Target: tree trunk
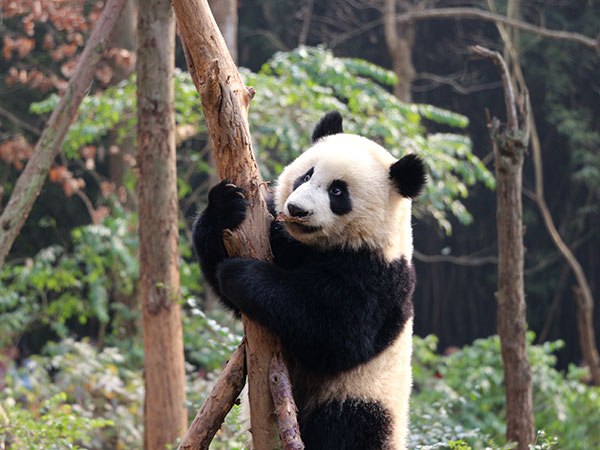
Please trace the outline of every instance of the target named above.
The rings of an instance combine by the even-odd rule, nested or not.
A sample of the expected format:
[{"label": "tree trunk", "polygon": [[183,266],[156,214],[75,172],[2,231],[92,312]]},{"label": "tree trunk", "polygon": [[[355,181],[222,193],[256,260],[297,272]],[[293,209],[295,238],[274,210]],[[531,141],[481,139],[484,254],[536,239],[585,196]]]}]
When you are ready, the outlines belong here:
[{"label": "tree trunk", "polygon": [[414,25],[408,21],[402,24],[402,31],[398,27],[399,25],[396,20],[396,6],[397,0],[384,0],[384,9],[383,13],[385,37],[388,50],[392,60],[392,67],[398,78],[398,81],[394,87],[394,95],[402,101],[410,103],[412,99],[411,86],[415,76],[415,71],[412,61],[412,49],[414,41]]},{"label": "tree trunk", "polygon": [[531,371],[526,348],[526,306],[524,292],[523,269],[524,255],[522,217],[522,169],[524,156],[529,140],[529,129],[527,112],[521,115],[522,122],[519,127],[515,97],[507,66],[499,53],[477,46],[470,49],[477,55],[491,59],[499,69],[504,87],[507,113],[507,127],[500,131],[500,121],[495,118],[488,124],[494,151],[496,168],[498,255],[498,332],[501,342],[506,398],[507,441],[518,441],[518,450],[528,450],[529,444],[533,443],[534,432],[531,382]]},{"label": "tree trunk", "polygon": [[[248,107],[254,91],[244,85],[211,13],[206,0],[172,0],[183,39],[189,71],[200,94],[208,132],[219,176],[247,189],[246,193],[249,203],[247,218],[231,237],[225,241],[230,255],[250,257],[261,259],[271,259],[268,231],[269,215],[260,190],[262,183],[252,151],[247,115]],[[251,429],[254,448],[264,450],[275,448],[276,428],[273,417],[273,404],[270,393],[268,375],[270,359],[274,353],[280,350],[278,339],[261,326],[243,318],[247,341],[246,350],[251,418]]]},{"label": "tree trunk", "polygon": [[173,83],[175,22],[169,0],[149,0],[139,9],[138,24],[137,91],[138,117],[137,148],[139,218],[141,295],[142,299],[144,342],[145,396],[145,449],[163,449],[183,435],[187,427],[187,413],[185,407],[185,381],[182,327],[178,300],[180,296],[178,257],[178,201],[176,187],[174,88]]},{"label": "tree trunk", "polygon": [[[533,115],[533,110],[527,97],[526,109],[528,114],[528,120],[531,130],[531,139],[535,176],[535,200],[538,206],[546,228],[553,242],[566,261],[576,278],[579,287],[576,294],[578,313],[578,328],[580,332],[580,344],[583,357],[590,370],[593,382],[596,386],[600,386],[600,359],[597,347],[593,322],[588,320],[588,316],[593,318],[594,300],[589,283],[581,265],[571,250],[563,240],[555,225],[545,199],[543,185],[543,169],[541,145]],[[518,39],[517,30],[513,30],[512,38],[504,25],[496,24],[505,44],[505,53],[509,54],[513,71],[522,88],[526,86],[519,59],[518,48],[516,44],[512,39]],[[508,7],[509,15],[518,16],[520,0],[510,0]],[[491,9],[496,9],[493,0],[488,0]]]},{"label": "tree trunk", "polygon": [[[129,126],[126,120],[118,123],[110,130],[108,136],[110,144],[108,155],[108,170],[110,179],[120,191],[118,197],[123,203],[127,210],[133,211],[138,208],[134,197],[123,187],[124,178],[130,170],[124,156],[135,157],[136,145],[134,134],[128,132],[124,137],[120,137],[120,131],[125,127]],[[137,25],[136,0],[127,0],[126,5],[116,26],[113,35],[111,46],[117,49],[125,49],[135,55],[137,43]],[[113,72],[110,85],[116,84],[129,77],[136,68],[132,65],[124,66],[113,63],[111,67]],[[135,303],[127,306],[133,309],[137,307]]]},{"label": "tree trunk", "polygon": [[103,53],[107,47],[111,34],[125,4],[126,0],[108,0],[106,5],[85,47],[73,76],[71,77],[63,95],[45,127],[32,156],[16,183],[8,203],[0,219],[0,268],[3,264],[5,259],[21,229],[43,185],[50,167],[59,151],[65,136],[76,114],[81,101],[87,92],[93,79],[95,71]]}]

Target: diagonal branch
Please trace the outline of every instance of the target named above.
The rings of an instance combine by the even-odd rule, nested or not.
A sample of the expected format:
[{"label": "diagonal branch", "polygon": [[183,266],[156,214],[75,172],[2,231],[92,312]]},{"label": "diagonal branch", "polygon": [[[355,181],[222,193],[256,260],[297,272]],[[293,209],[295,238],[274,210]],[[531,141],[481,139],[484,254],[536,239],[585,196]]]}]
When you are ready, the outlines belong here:
[{"label": "diagonal branch", "polygon": [[31,157],[16,183],[8,203],[0,219],[0,268],[3,264],[5,259],[21,229],[43,185],[50,167],[58,153],[65,136],[77,112],[79,105],[86,94],[94,77],[95,69],[110,41],[110,36],[127,0],[108,0],[100,17],[86,45],[73,75],[70,79],[64,93],[46,125]]},{"label": "diagonal branch", "polygon": [[227,414],[234,404],[241,392],[245,383],[246,372],[245,361],[245,339],[240,344],[230,358],[207,399],[201,407],[178,448],[180,450],[191,450],[208,449],[211,441],[223,422]]}]

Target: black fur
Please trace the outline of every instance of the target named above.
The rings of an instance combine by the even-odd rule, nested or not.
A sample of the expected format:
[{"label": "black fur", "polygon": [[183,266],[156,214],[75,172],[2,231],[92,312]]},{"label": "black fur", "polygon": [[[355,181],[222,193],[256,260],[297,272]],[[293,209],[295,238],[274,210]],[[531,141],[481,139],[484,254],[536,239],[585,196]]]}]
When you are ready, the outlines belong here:
[{"label": "black fur", "polygon": [[306,450],[381,450],[389,447],[389,436],[391,432],[391,418],[385,409],[379,404],[375,402],[367,402],[356,399],[352,399],[342,403],[335,401],[317,407],[306,416],[299,419],[300,431]]},{"label": "black fur", "polygon": [[[366,250],[356,252],[340,251],[319,252],[306,250],[303,256],[304,264],[286,268],[269,262],[251,259],[232,258],[223,260],[217,268],[219,291],[243,313],[267,327],[280,337],[284,348],[304,366],[318,373],[332,375],[352,368],[373,358],[392,343],[413,313],[411,297],[415,281],[414,271],[404,259],[388,264],[378,255]],[[275,249],[276,254],[282,253],[282,249]]]},{"label": "black fur", "polygon": [[334,110],[327,113],[321,118],[315,127],[312,134],[311,141],[314,143],[319,139],[323,137],[336,134],[343,133],[342,117],[340,113]]},{"label": "black fur", "polygon": [[333,250],[322,252],[302,244],[291,238],[278,221],[271,226],[271,243],[274,256],[274,263],[252,259],[228,258],[222,242],[222,229],[235,228],[245,217],[246,201],[239,196],[240,188],[227,187],[225,180],[211,190],[207,207],[194,224],[193,235],[196,251],[206,278],[225,305],[260,322],[279,336],[285,349],[297,358],[302,365],[315,372],[331,375],[350,369],[373,358],[393,342],[413,313],[412,297],[415,281],[414,269],[403,258],[387,264],[380,255],[366,249],[358,251]]},{"label": "black fur", "polygon": [[423,160],[414,154],[408,154],[395,163],[390,168],[390,177],[394,182],[397,190],[402,196],[413,199],[420,195],[427,180],[427,176],[425,166]]},{"label": "black fur", "polygon": [[293,185],[293,190],[295,190],[301,185],[308,181],[306,178],[308,176],[310,180],[314,172],[314,167],[310,169],[307,172],[296,179]]},{"label": "black fur", "polygon": [[222,239],[222,233],[224,229],[235,229],[245,219],[247,202],[242,195],[244,189],[227,185],[229,180],[224,180],[212,188],[209,193],[207,207],[196,219],[193,225],[193,240],[196,253],[199,259],[202,271],[208,282],[225,306],[237,313],[237,308],[216,288],[218,284],[216,276],[216,267],[227,255]]},{"label": "black fur", "polygon": [[335,215],[343,215],[352,211],[352,204],[346,181],[338,180],[334,180],[329,187],[328,193],[330,201],[330,208]]}]

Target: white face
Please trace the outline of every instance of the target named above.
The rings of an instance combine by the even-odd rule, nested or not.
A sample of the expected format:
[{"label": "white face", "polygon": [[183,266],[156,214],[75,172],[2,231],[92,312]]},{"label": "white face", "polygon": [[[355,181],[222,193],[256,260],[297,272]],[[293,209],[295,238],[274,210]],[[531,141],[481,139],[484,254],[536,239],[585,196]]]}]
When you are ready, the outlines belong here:
[{"label": "white face", "polygon": [[296,239],[304,243],[324,248],[339,247],[356,249],[365,246],[377,251],[381,251],[387,260],[392,260],[404,254],[409,262],[412,256],[412,238],[410,230],[410,200],[401,196],[394,187],[389,175],[389,168],[397,160],[379,145],[363,137],[347,134],[336,134],[322,139],[285,168],[278,181],[275,193],[275,203],[278,214],[282,212],[289,217],[300,216],[301,223],[285,222],[288,232]]}]

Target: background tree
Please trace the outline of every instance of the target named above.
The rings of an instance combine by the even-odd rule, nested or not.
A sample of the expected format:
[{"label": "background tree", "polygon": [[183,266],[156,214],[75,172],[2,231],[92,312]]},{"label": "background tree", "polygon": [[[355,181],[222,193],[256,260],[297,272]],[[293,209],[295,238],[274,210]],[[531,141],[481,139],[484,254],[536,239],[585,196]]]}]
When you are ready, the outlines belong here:
[{"label": "background tree", "polygon": [[[498,332],[501,341],[506,395],[506,405],[507,441],[518,442],[518,450],[527,450],[534,438],[531,371],[526,349],[526,304],[524,290],[523,262],[524,258],[522,212],[522,169],[526,150],[529,144],[530,129],[528,111],[518,110],[518,103],[526,104],[527,91],[515,94],[509,70],[500,54],[476,45],[470,49],[474,54],[492,60],[499,70],[504,90],[507,121],[505,128],[501,129],[500,121],[496,118],[490,120],[488,125],[493,145],[496,168],[498,256],[498,290],[496,294],[498,302]],[[516,95],[521,96],[518,101]]]},{"label": "background tree", "polygon": [[173,72],[174,68],[175,20],[170,2],[162,0],[144,3],[138,14],[137,105],[138,111],[137,162],[139,169],[137,192],[139,204],[140,276],[143,320],[145,392],[145,449],[162,449],[183,435],[187,427],[187,414],[185,408],[185,375],[181,318],[179,302],[180,286],[178,256],[178,221]]}]

